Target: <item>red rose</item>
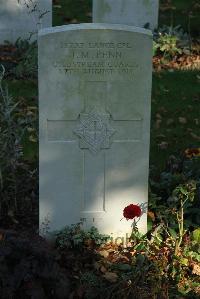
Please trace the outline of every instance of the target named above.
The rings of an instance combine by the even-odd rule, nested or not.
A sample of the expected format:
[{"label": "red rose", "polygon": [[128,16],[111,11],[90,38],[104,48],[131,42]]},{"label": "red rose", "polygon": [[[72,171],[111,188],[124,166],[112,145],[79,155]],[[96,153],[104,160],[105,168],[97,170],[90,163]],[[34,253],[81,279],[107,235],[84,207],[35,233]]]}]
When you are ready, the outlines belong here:
[{"label": "red rose", "polygon": [[141,209],[138,205],[130,204],[130,205],[124,208],[123,212],[123,216],[128,220],[128,219],[132,219],[136,217],[140,217],[142,213]]}]

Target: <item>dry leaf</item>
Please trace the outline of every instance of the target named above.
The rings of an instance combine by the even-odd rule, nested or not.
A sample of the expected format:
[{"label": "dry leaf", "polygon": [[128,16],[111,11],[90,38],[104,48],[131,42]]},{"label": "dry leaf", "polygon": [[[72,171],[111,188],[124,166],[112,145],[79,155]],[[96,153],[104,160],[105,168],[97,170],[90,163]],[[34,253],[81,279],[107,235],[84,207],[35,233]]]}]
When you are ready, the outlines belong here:
[{"label": "dry leaf", "polygon": [[155,221],[155,214],[153,212],[149,211],[148,212],[147,214],[152,221]]},{"label": "dry leaf", "polygon": [[29,133],[34,132],[36,130],[34,128],[28,127],[27,130]]},{"label": "dry leaf", "polygon": [[199,136],[192,132],[190,132],[191,137],[192,137],[196,140],[200,140],[200,136]]},{"label": "dry leaf", "polygon": [[36,143],[37,141],[37,139],[32,135],[29,136],[29,141]]},{"label": "dry leaf", "polygon": [[102,267],[101,265],[100,270],[102,273],[106,273],[107,271],[107,270],[103,265]]},{"label": "dry leaf", "polygon": [[158,138],[165,138],[167,137],[163,134],[159,134],[155,136]]},{"label": "dry leaf", "polygon": [[2,241],[4,239],[4,235],[0,233],[0,241]]},{"label": "dry leaf", "polygon": [[168,143],[163,141],[164,142],[162,142],[159,144],[158,145],[160,149],[167,149],[168,147]]},{"label": "dry leaf", "polygon": [[138,252],[135,250],[131,251],[130,252],[131,256],[133,256]]},{"label": "dry leaf", "polygon": [[162,117],[158,112],[156,115],[157,120],[158,119],[162,119]]},{"label": "dry leaf", "polygon": [[73,23],[78,23],[78,20],[74,18],[74,19],[71,20],[70,23],[75,24]]},{"label": "dry leaf", "polygon": [[178,119],[181,124],[186,124],[187,123],[187,119],[184,117],[179,117],[179,119]]},{"label": "dry leaf", "polygon": [[192,269],[193,267],[192,274],[196,274],[196,275],[200,276],[200,265],[198,264],[192,264]]},{"label": "dry leaf", "polygon": [[162,105],[159,109],[159,111],[163,113],[167,113],[167,109],[163,106]]},{"label": "dry leaf", "polygon": [[168,119],[166,123],[168,125],[172,125],[170,124],[174,123],[174,120],[170,118],[171,119]]},{"label": "dry leaf", "polygon": [[110,282],[114,283],[115,282],[118,280],[118,275],[116,273],[112,272],[106,272],[103,276],[104,278]]},{"label": "dry leaf", "polygon": [[162,121],[161,119],[157,119],[156,122],[156,128],[159,129],[160,127],[160,125]]},{"label": "dry leaf", "polygon": [[85,16],[92,17],[92,12],[89,12],[85,14],[87,15]]},{"label": "dry leaf", "polygon": [[105,258],[107,258],[109,256],[109,252],[105,250],[101,250],[103,251],[99,251],[99,254]]}]

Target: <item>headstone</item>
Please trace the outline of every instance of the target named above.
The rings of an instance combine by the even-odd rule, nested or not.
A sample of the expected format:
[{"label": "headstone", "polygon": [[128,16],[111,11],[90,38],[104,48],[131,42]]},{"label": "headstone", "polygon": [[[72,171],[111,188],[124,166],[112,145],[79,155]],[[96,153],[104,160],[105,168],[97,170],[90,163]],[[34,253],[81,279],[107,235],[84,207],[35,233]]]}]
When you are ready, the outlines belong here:
[{"label": "headstone", "polygon": [[29,38],[32,34],[32,40],[37,39],[37,33],[38,29],[52,26],[52,0],[0,0],[0,43],[4,43],[5,39],[6,40],[13,43],[20,37],[23,39]]},{"label": "headstone", "polygon": [[153,30],[158,26],[158,20],[159,0],[93,0],[93,23],[106,23],[123,24],[149,28]]},{"label": "headstone", "polygon": [[[50,231],[60,229],[66,225],[74,224],[83,221],[83,228],[97,227],[101,233],[106,233],[115,236],[120,236],[131,232],[131,222],[123,219],[123,209],[130,204],[146,204],[148,199],[148,172],[150,128],[150,110],[152,65],[152,38],[150,30],[123,25],[101,24],[83,24],[81,25],[71,25],[44,29],[39,32],[39,103],[40,125],[39,153],[40,157],[40,225],[41,231],[48,222]],[[138,223],[139,230],[145,233],[147,226],[147,216],[145,212]]]}]

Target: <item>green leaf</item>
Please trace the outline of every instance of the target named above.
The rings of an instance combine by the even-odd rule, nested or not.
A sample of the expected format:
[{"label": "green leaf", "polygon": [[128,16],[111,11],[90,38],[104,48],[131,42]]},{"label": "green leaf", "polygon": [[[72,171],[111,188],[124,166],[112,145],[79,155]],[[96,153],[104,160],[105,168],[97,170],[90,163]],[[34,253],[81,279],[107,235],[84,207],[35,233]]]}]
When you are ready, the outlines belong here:
[{"label": "green leaf", "polygon": [[146,248],[145,244],[142,243],[137,245],[134,247],[135,250],[140,251],[145,249]]},{"label": "green leaf", "polygon": [[177,238],[177,234],[175,230],[171,228],[169,228],[169,231],[172,238],[176,239]]},{"label": "green leaf", "polygon": [[141,254],[138,254],[136,260],[137,267],[138,266],[142,266],[143,265],[145,260],[145,256]]},{"label": "green leaf", "polygon": [[181,258],[180,261],[181,264],[185,266],[188,266],[188,259],[186,258]]},{"label": "green leaf", "polygon": [[192,234],[192,239],[197,242],[200,243],[200,228],[198,228],[194,230]]},{"label": "green leaf", "polygon": [[131,265],[127,264],[121,264],[123,263],[115,265],[115,268],[119,270],[127,272],[125,271],[131,271],[132,269]]},{"label": "green leaf", "polygon": [[147,230],[148,232],[152,230],[153,226],[153,224],[152,220],[148,218],[147,225]]}]

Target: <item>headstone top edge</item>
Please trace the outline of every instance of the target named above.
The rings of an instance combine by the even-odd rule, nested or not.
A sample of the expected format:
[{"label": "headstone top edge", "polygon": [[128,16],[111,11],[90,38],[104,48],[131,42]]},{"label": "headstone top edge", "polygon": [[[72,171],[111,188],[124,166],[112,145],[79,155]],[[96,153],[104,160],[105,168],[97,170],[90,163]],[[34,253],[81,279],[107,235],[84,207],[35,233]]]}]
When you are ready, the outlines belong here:
[{"label": "headstone top edge", "polygon": [[148,36],[152,37],[152,33],[150,30],[134,26],[125,25],[121,24],[99,23],[82,23],[80,24],[75,24],[59,26],[45,28],[39,30],[38,35],[40,37],[45,35],[52,34],[60,32],[64,32],[76,30],[82,30],[87,29],[89,30],[96,29],[115,30],[131,32],[143,34]]}]

